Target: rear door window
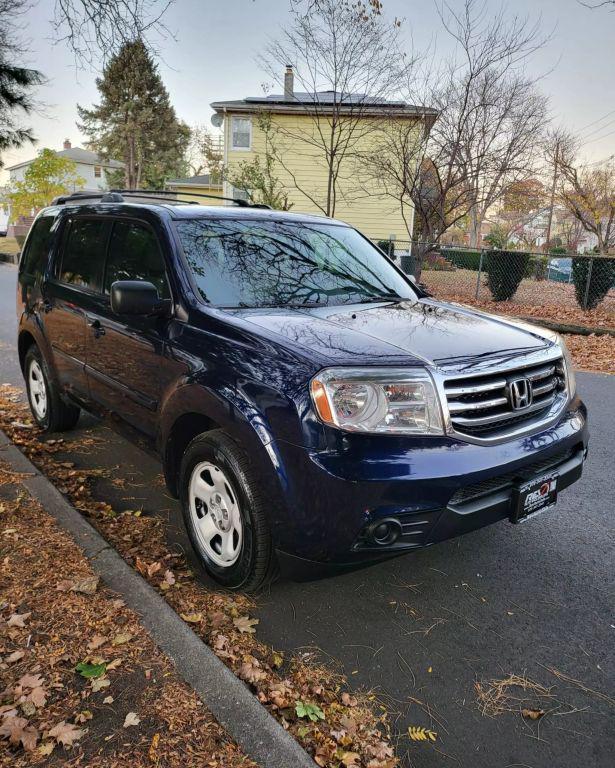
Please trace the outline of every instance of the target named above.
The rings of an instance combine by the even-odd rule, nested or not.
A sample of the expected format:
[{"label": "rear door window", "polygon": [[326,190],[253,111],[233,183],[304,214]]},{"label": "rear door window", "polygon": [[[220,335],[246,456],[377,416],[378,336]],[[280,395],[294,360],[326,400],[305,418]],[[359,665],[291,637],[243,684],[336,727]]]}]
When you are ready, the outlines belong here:
[{"label": "rear door window", "polygon": [[121,222],[115,221],[109,247],[104,283],[104,292],[109,295],[113,282],[121,280],[138,280],[151,282],[157,289],[160,298],[169,298],[170,296],[163,255],[156,235],[149,227],[137,222]]},{"label": "rear door window", "polygon": [[44,216],[37,219],[34,224],[28,240],[21,264],[21,271],[26,274],[36,276],[42,274],[45,270],[53,237],[52,229],[56,220],[54,216]]},{"label": "rear door window", "polygon": [[111,221],[104,219],[83,219],[79,218],[72,220],[65,240],[60,272],[60,281],[98,292],[101,287],[105,255],[111,229]]}]

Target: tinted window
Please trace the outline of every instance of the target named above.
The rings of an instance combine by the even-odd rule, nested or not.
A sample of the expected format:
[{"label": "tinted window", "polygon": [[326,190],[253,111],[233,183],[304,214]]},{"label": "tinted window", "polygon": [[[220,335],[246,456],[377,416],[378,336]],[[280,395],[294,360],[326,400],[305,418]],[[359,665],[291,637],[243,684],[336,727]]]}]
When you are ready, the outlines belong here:
[{"label": "tinted window", "polygon": [[104,286],[105,293],[109,293],[112,283],[119,280],[142,280],[151,282],[158,290],[160,297],[167,299],[170,295],[165,273],[164,260],[158,244],[157,236],[148,227],[132,222],[115,222],[110,244],[107,262]]},{"label": "tinted window", "polygon": [[96,290],[100,289],[101,280],[107,243],[111,224],[108,220],[98,219],[76,219],[71,222],[64,248],[62,260],[60,277],[61,281]]},{"label": "tinted window", "polygon": [[316,225],[282,221],[218,220],[193,219],[176,223],[186,257],[204,300],[220,306],[304,305],[309,304],[338,305],[373,299],[380,296],[416,298],[410,286],[381,253],[355,230],[349,227],[325,223]]},{"label": "tinted window", "polygon": [[21,267],[22,271],[28,274],[33,275],[39,274],[43,272],[46,266],[48,256],[53,236],[52,227],[55,221],[55,217],[51,216],[46,216],[36,220],[29,237],[26,251],[24,255]]}]

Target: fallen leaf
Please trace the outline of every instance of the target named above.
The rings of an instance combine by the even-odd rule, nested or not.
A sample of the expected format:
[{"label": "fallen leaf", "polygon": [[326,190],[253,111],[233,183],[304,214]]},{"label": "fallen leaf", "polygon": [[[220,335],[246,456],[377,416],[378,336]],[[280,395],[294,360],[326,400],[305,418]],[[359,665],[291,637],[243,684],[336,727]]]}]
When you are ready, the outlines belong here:
[{"label": "fallen leaf", "polygon": [[189,623],[200,623],[203,617],[201,612],[197,613],[190,613],[188,614],[180,613],[181,618],[185,621]]},{"label": "fallen leaf", "polygon": [[130,633],[120,633],[114,637],[112,641],[112,645],[115,646],[121,645],[127,643],[132,639],[133,635]]},{"label": "fallen leaf", "polygon": [[38,750],[39,754],[45,756],[49,756],[55,748],[55,742],[51,741],[43,743],[39,746]]},{"label": "fallen leaf", "polygon": [[111,682],[110,682],[109,678],[103,677],[102,678],[92,679],[91,684],[91,688],[93,692],[97,692],[105,688],[110,686]]},{"label": "fallen leaf", "polygon": [[78,728],[73,724],[62,721],[49,731],[49,736],[56,739],[57,742],[65,746],[70,746],[85,735],[86,731]]},{"label": "fallen leaf", "polygon": [[27,700],[31,702],[35,707],[40,708],[44,706],[46,702],[46,693],[43,687],[40,686],[33,689],[28,696]]},{"label": "fallen leaf", "polygon": [[157,762],[157,754],[156,754],[158,747],[160,739],[160,735],[158,732],[153,735],[151,743],[149,748],[148,755],[151,762]]},{"label": "fallen leaf", "polygon": [[123,726],[125,729],[132,726],[136,726],[140,723],[140,719],[135,712],[129,712],[126,716]]},{"label": "fallen leaf", "polygon": [[70,586],[70,591],[77,593],[81,593],[91,595],[96,592],[100,579],[98,576],[90,576],[75,582]]},{"label": "fallen leaf", "polygon": [[20,742],[26,751],[31,751],[35,749],[38,738],[38,730],[33,726],[29,725],[27,719],[16,716],[7,716],[0,727],[0,737],[4,738],[8,738],[9,742],[15,746],[19,746]]},{"label": "fallen leaf", "polygon": [[121,658],[117,658],[107,664],[107,671],[110,671],[115,669],[119,667],[122,663],[122,659]]},{"label": "fallen leaf", "polygon": [[411,740],[416,741],[423,742],[428,741],[435,742],[437,738],[437,733],[423,727],[419,726],[409,726],[408,731],[409,736]]},{"label": "fallen leaf", "polygon": [[254,684],[266,677],[266,673],[261,669],[259,667],[258,663],[255,659],[252,661],[244,662],[239,669],[238,673],[240,678],[249,683]]},{"label": "fallen leaf", "polygon": [[259,624],[259,619],[251,618],[247,616],[234,618],[233,623],[237,630],[242,633],[256,633],[255,625]]},{"label": "fallen leaf", "polygon": [[147,567],[147,576],[151,578],[156,573],[162,568],[162,564],[159,562],[155,562],[153,563]]},{"label": "fallen leaf", "polygon": [[75,670],[80,673],[83,677],[88,679],[101,677],[105,674],[107,667],[106,663],[94,664],[90,664],[85,662],[81,662],[76,665]]},{"label": "fallen leaf", "polygon": [[108,639],[107,637],[97,634],[91,639],[86,648],[90,651],[96,650],[106,643]]},{"label": "fallen leaf", "polygon": [[114,699],[112,696],[108,696],[103,699],[103,704],[111,705],[114,701]]},{"label": "fallen leaf", "polygon": [[353,766],[357,766],[360,758],[359,754],[355,752],[347,751],[342,754],[341,759],[342,764],[348,768],[352,768]]},{"label": "fallen leaf", "polygon": [[94,714],[89,710],[84,710],[77,714],[75,718],[75,722],[81,724],[86,722],[92,719]]},{"label": "fallen leaf", "polygon": [[544,716],[545,712],[543,709],[533,709],[523,708],[521,711],[522,716],[529,719],[537,720]]},{"label": "fallen leaf", "polygon": [[25,620],[27,620],[31,614],[31,612],[21,614],[12,614],[7,621],[7,626],[12,627],[18,627],[22,628],[25,627]]},{"label": "fallen leaf", "polygon": [[357,701],[356,697],[352,696],[348,693],[344,692],[341,697],[342,703],[346,706],[353,707],[357,706]]},{"label": "fallen leaf", "polygon": [[6,657],[5,661],[10,664],[18,661],[25,656],[25,651],[21,650],[17,650],[12,653]]}]

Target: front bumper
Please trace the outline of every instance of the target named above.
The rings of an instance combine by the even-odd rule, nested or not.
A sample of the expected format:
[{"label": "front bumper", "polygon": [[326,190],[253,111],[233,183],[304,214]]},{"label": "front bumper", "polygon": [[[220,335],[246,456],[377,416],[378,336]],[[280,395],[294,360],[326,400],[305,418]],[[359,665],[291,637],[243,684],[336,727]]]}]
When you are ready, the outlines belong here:
[{"label": "front bumper", "polygon": [[[587,449],[588,435],[585,407],[577,397],[557,424],[539,433],[495,446],[478,446],[450,438],[401,440],[380,437],[348,440],[343,450],[312,452],[287,444],[279,446],[286,470],[286,495],[290,510],[275,531],[278,552],[283,563],[309,561],[340,566],[351,566],[396,555],[457,536],[509,517],[511,511],[513,487],[519,482],[535,478],[548,471],[558,471],[558,490],[566,488],[580,477]],[[378,523],[386,520],[398,521],[402,533],[393,542],[382,544],[374,541],[373,532]]]}]

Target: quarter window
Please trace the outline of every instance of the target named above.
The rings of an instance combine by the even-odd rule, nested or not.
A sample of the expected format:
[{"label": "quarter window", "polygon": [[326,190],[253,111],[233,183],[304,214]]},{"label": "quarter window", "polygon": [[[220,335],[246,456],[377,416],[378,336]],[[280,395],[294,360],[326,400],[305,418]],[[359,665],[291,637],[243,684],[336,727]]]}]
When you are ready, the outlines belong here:
[{"label": "quarter window", "polygon": [[102,219],[76,219],[71,222],[64,250],[61,267],[60,278],[62,282],[76,285],[94,290],[100,289],[105,253],[111,226],[110,221]]},{"label": "quarter window", "polygon": [[45,216],[36,220],[34,224],[28,240],[27,248],[23,258],[21,268],[24,273],[31,275],[40,275],[45,269],[53,235],[51,231],[56,218],[52,216]]},{"label": "quarter window", "polygon": [[232,149],[247,150],[251,150],[251,145],[252,123],[250,118],[232,117],[232,139],[231,143]]},{"label": "quarter window", "polygon": [[157,288],[160,298],[169,298],[170,294],[165,269],[164,259],[159,246],[157,237],[150,228],[135,222],[115,222],[110,242],[104,282],[104,292],[109,294],[112,284],[119,280],[140,280],[150,282]]}]

